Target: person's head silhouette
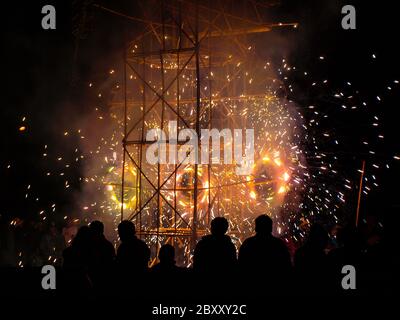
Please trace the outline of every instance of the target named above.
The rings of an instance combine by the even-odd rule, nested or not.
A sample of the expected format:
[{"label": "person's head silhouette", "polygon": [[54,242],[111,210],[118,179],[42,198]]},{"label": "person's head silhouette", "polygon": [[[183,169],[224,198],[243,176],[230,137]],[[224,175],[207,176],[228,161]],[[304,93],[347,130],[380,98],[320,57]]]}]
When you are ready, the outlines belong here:
[{"label": "person's head silhouette", "polygon": [[118,225],[118,233],[121,240],[123,242],[130,238],[134,237],[136,232],[134,224],[131,221],[125,220]]},{"label": "person's head silhouette", "polygon": [[91,241],[91,236],[90,229],[88,226],[84,225],[79,228],[75,236],[72,241],[72,246],[76,247],[80,247],[87,246]]},{"label": "person's head silhouette", "polygon": [[160,261],[163,265],[174,265],[175,263],[175,250],[173,246],[169,244],[164,244],[160,249],[158,256],[158,257]]},{"label": "person's head silhouette", "polygon": [[265,235],[270,235],[272,232],[272,228],[273,222],[271,218],[268,215],[264,214],[259,216],[255,219],[255,228],[256,234]]},{"label": "person's head silhouette", "polygon": [[90,223],[90,229],[94,235],[98,236],[103,235],[104,231],[104,225],[101,221],[95,220]]},{"label": "person's head silhouette", "polygon": [[228,222],[226,218],[222,217],[217,217],[213,219],[211,223],[211,234],[216,236],[220,236],[224,235],[227,232],[228,228]]}]

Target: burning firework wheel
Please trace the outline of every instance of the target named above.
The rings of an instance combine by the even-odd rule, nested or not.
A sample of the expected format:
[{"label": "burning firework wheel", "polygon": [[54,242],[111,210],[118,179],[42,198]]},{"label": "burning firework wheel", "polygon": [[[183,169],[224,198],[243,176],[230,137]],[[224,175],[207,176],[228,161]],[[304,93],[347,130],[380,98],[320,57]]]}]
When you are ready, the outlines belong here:
[{"label": "burning firework wheel", "polygon": [[281,159],[279,152],[273,152],[270,154],[266,154],[259,159],[255,164],[249,179],[251,181],[250,188],[250,198],[256,201],[260,201],[270,207],[279,206],[283,201],[286,193],[289,189],[288,183],[290,179],[290,174]]},{"label": "burning firework wheel", "polygon": [[131,167],[125,169],[125,182],[124,187],[123,202],[122,199],[122,188],[120,175],[120,171],[114,167],[110,167],[109,172],[110,176],[108,180],[111,182],[106,183],[106,188],[110,194],[110,198],[119,209],[123,205],[125,209],[135,209],[138,204],[138,195],[139,185],[137,177],[137,173],[135,169]]}]

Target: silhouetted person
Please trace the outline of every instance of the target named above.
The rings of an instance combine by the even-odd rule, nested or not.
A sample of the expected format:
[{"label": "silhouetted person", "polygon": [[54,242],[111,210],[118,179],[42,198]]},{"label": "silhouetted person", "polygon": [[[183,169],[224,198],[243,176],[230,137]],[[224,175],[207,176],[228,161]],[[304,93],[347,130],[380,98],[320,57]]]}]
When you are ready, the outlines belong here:
[{"label": "silhouetted person", "polygon": [[328,275],[327,262],[327,257],[325,251],[329,238],[328,232],[319,224],[314,224],[311,228],[307,239],[304,245],[297,250],[295,254],[294,261],[297,282],[298,284],[298,288],[301,292],[308,291],[313,294],[321,293],[327,289],[327,279]]},{"label": "silhouetted person", "polygon": [[198,243],[194,251],[193,264],[194,271],[201,274],[225,274],[233,272],[235,271],[237,260],[236,253],[236,249],[229,236],[225,234],[228,229],[228,221],[223,217],[215,217],[211,223],[211,234],[203,237]]},{"label": "silhouetted person", "polygon": [[136,232],[134,224],[130,221],[124,220],[118,226],[118,232],[120,240],[120,244],[117,250],[117,255],[116,260],[117,264],[118,290],[123,297],[128,294],[132,297],[132,294],[145,295],[147,294],[142,290],[139,292],[134,290],[135,287],[143,287],[145,290],[149,284],[147,277],[148,265],[150,257],[150,250],[144,241],[141,240],[136,237]]},{"label": "silhouetted person", "polygon": [[181,293],[182,285],[188,284],[188,269],[179,267],[176,265],[175,256],[175,249],[172,245],[168,244],[161,245],[158,255],[159,263],[155,264],[150,270],[149,277],[149,284],[146,284],[150,287],[160,287],[168,288],[168,291],[162,290],[151,291],[151,295],[157,299],[167,300]]},{"label": "silhouetted person", "polygon": [[173,246],[169,244],[164,244],[160,249],[158,256],[160,262],[152,267],[151,271],[158,274],[172,274],[176,272],[179,272],[180,268],[176,266],[175,261],[175,250]]},{"label": "silhouetted person", "polygon": [[97,293],[107,293],[111,288],[111,280],[114,269],[112,270],[115,257],[115,251],[113,246],[110,241],[107,240],[104,235],[104,224],[101,222],[96,220],[91,222],[89,227],[91,232],[92,241],[90,251],[89,270],[89,274]]},{"label": "silhouetted person", "polygon": [[104,225],[102,222],[95,220],[89,225],[92,235],[92,242],[93,240],[92,249],[91,260],[90,262],[92,267],[110,267],[114,261],[115,257],[115,252],[114,247],[111,242],[106,239],[104,235]]},{"label": "silhouetted person", "polygon": [[200,290],[195,292],[201,296],[226,296],[234,292],[231,286],[234,282],[229,280],[235,278],[237,266],[237,258],[236,249],[230,238],[226,233],[228,229],[228,221],[222,217],[215,217],[211,223],[211,234],[203,237],[197,244],[194,251],[193,262],[193,271],[192,275],[197,283]]},{"label": "silhouetted person", "polygon": [[288,283],[291,270],[291,262],[289,252],[285,244],[282,240],[277,238],[272,235],[272,227],[273,223],[271,219],[268,215],[260,215],[255,220],[255,227],[256,235],[249,238],[244,241],[239,251],[239,264],[243,279],[253,284],[253,288],[258,287],[257,290],[267,294],[270,289],[274,293],[281,289],[285,292]]},{"label": "silhouetted person", "polygon": [[86,294],[92,288],[92,283],[89,277],[88,272],[92,243],[91,232],[88,226],[83,226],[79,228],[77,233],[73,239],[70,246],[65,249],[63,253],[63,266],[65,273],[65,283],[67,291],[72,291],[78,294]]},{"label": "silhouetted person", "polygon": [[147,271],[148,267],[148,263],[150,258],[150,250],[144,241],[137,238],[134,224],[130,221],[125,220],[120,223],[118,227],[118,232],[120,239],[121,243],[117,251],[117,262],[119,267],[125,270],[129,270],[131,272],[143,272]]},{"label": "silhouetted person", "polygon": [[87,269],[89,264],[91,245],[91,232],[89,226],[83,226],[79,228],[77,233],[73,239],[70,246],[65,249],[63,253],[63,266],[68,268],[72,267],[73,268],[82,268]]}]

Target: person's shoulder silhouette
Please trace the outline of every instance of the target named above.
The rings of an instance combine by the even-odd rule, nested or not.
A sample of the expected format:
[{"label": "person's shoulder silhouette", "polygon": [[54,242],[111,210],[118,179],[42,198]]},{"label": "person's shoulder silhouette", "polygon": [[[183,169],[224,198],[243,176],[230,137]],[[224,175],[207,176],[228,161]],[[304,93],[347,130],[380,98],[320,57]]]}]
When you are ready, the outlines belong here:
[{"label": "person's shoulder silhouette", "polygon": [[170,275],[177,274],[183,269],[176,266],[175,257],[175,250],[173,246],[169,244],[164,244],[160,249],[158,256],[159,260],[159,263],[155,265],[151,268],[151,271],[156,274],[163,275]]},{"label": "person's shoulder silhouette", "polygon": [[143,271],[147,270],[150,257],[150,250],[144,241],[141,240],[136,237],[136,232],[134,224],[130,221],[124,220],[119,224],[118,228],[118,232],[120,239],[121,243],[117,251],[117,259],[118,265],[124,268],[131,268],[135,270],[139,270]]},{"label": "person's shoulder silhouette", "polygon": [[106,239],[104,235],[104,225],[101,221],[95,220],[89,226],[92,234],[93,244],[92,248],[91,263],[94,267],[106,267],[112,264],[115,258],[115,252],[114,247],[111,242]]},{"label": "person's shoulder silhouette", "polygon": [[256,235],[249,238],[244,241],[239,251],[239,264],[242,270],[255,274],[262,273],[268,274],[269,272],[278,274],[288,272],[291,267],[290,255],[287,247],[282,240],[273,236],[272,231],[273,223],[271,218],[267,215],[260,215],[255,220],[255,229]]},{"label": "person's shoulder silhouette", "polygon": [[228,221],[223,217],[215,217],[211,223],[211,234],[203,237],[198,243],[194,252],[193,263],[193,267],[195,271],[207,273],[230,272],[236,267],[236,249],[229,236],[225,235],[228,229]]},{"label": "person's shoulder silhouette", "polygon": [[72,240],[70,246],[63,251],[63,267],[65,272],[64,275],[63,287],[66,292],[70,292],[76,295],[85,295],[90,293],[93,285],[89,279],[88,272],[90,260],[92,241],[91,232],[89,226],[83,226],[78,229],[77,233]]},{"label": "person's shoulder silhouette", "polygon": [[88,226],[83,226],[79,228],[77,233],[70,243],[72,244],[63,251],[63,263],[64,267],[84,268],[88,266],[90,257],[90,248],[92,243],[92,239],[90,229]]},{"label": "person's shoulder silhouette", "polygon": [[112,288],[112,277],[115,258],[115,253],[114,246],[104,237],[104,224],[96,219],[95,221],[91,222],[89,226],[92,238],[92,244],[90,250],[90,256],[88,273],[94,288],[97,294],[104,294]]},{"label": "person's shoulder silhouette", "polygon": [[[148,285],[152,287],[159,287],[161,283],[162,286],[168,288],[168,294],[173,296],[181,293],[182,286],[189,282],[188,281],[190,275],[187,268],[180,267],[176,265],[175,256],[175,248],[170,244],[163,244],[160,249],[158,255],[159,262],[151,267],[148,278],[149,280]],[[151,293],[157,298],[161,297],[165,297],[165,292],[159,290],[155,293]]]}]

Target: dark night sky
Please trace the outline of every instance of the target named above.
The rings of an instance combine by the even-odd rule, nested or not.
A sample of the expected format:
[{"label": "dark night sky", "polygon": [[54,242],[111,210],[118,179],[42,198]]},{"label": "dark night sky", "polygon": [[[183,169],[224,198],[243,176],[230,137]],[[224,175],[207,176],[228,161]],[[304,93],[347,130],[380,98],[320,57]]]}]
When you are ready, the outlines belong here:
[{"label": "dark night sky", "polygon": [[[97,12],[86,39],[81,40],[78,61],[73,60],[75,38],[72,34],[72,7],[70,1],[53,1],[42,1],[4,2],[2,27],[6,35],[3,39],[3,92],[6,97],[1,109],[1,194],[4,200],[0,213],[18,214],[35,208],[38,204],[24,201],[26,181],[34,181],[46,192],[41,192],[42,201],[50,202],[54,199],[68,207],[72,200],[63,196],[63,188],[58,187],[52,179],[44,180],[40,158],[44,140],[57,145],[52,134],[56,126],[64,127],[78,115],[88,111],[84,108],[91,99],[81,85],[92,79],[100,79],[109,66],[105,61],[112,61],[121,48],[123,24],[116,18]],[[329,75],[330,82],[339,85],[344,78],[354,83],[365,92],[374,92],[378,85],[383,86],[391,79],[400,79],[398,35],[400,31],[397,20],[397,11],[392,1],[369,2],[365,1],[293,1],[284,1],[275,14],[301,22],[296,34],[287,37],[291,41],[290,60],[313,73],[316,79]],[[381,157],[393,158],[393,154],[399,154],[397,109],[400,97],[398,89],[380,105],[384,126],[385,144],[380,150]],[[395,204],[399,205],[397,181],[400,176],[400,161],[388,171],[383,171],[381,187],[371,198],[371,205],[386,209]],[[353,4],[357,10],[357,31],[343,31],[340,25],[341,17],[340,8],[345,4]],[[41,7],[45,4],[54,4],[57,10],[57,30],[45,31],[41,29]],[[345,121],[349,126],[341,129],[343,135],[354,135],[353,118]],[[129,8],[129,1],[108,2],[114,8]],[[27,117],[27,134],[22,134],[18,131],[23,116]],[[355,152],[348,157],[362,161],[360,151],[349,145],[349,151]],[[321,55],[329,57],[324,64],[315,64],[315,58]],[[70,108],[70,116],[64,112],[60,113],[60,108]],[[371,53],[377,54],[376,62],[371,63]],[[79,182],[71,182],[74,188],[80,189]],[[312,95],[307,99],[318,99]],[[12,168],[5,169],[11,162]],[[307,86],[299,81],[299,86]],[[292,97],[300,99],[305,97]]]}]

